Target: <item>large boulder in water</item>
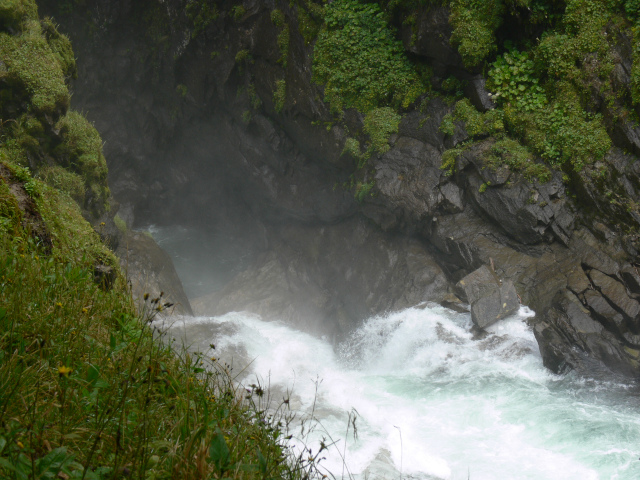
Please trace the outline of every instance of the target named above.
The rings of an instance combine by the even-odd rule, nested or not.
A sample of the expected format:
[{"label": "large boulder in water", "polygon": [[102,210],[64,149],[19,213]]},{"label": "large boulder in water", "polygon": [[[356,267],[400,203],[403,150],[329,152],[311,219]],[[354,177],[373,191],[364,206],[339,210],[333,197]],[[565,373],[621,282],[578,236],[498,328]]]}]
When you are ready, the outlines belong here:
[{"label": "large boulder in water", "polygon": [[484,328],[516,312],[520,306],[514,286],[511,281],[501,282],[493,270],[484,265],[460,280],[459,285],[464,291],[471,308],[472,321],[480,328]]}]

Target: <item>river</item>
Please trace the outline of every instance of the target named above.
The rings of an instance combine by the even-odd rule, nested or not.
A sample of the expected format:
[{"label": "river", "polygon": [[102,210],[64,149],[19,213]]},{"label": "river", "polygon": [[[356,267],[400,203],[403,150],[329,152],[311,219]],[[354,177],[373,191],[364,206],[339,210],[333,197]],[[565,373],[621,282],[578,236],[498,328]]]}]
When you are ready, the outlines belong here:
[{"label": "river", "polygon": [[[535,313],[523,306],[516,315],[492,325],[486,338],[474,338],[470,314],[458,313],[434,304],[426,304],[370,319],[337,346],[276,321],[265,321],[252,314],[236,312],[217,317],[174,317],[172,332],[193,347],[232,365],[241,383],[268,386],[273,407],[287,399],[299,418],[314,418],[313,431],[302,434],[293,426],[293,448],[318,450],[321,441],[334,444],[322,453],[321,468],[336,477],[429,479],[472,480],[552,480],[640,479],[640,391],[637,385],[618,379],[585,379],[572,374],[558,376],[545,369],[533,334],[526,320]],[[179,241],[167,242],[168,235],[156,229],[154,234],[173,257],[181,277],[187,273],[185,249],[180,255]]]}]

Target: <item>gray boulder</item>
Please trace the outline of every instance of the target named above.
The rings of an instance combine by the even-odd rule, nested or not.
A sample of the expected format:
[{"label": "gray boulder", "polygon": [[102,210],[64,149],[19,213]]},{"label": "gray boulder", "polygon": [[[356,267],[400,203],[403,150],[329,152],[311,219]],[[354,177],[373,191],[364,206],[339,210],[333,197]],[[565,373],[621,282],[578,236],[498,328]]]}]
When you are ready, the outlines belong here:
[{"label": "gray boulder", "polygon": [[471,308],[471,314],[473,323],[480,328],[484,328],[516,312],[520,306],[515,288],[511,281],[501,282],[495,273],[485,265],[479,268],[462,279],[458,284],[464,291]]}]

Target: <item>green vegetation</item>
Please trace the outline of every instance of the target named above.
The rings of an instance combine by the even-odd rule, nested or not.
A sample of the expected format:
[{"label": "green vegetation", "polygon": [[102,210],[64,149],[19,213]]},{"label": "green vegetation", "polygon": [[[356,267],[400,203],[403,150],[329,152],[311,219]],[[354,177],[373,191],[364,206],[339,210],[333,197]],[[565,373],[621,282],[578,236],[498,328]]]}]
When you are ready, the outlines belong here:
[{"label": "green vegetation", "polygon": [[62,111],[68,107],[70,98],[64,79],[64,67],[69,67],[66,63],[61,65],[60,55],[52,50],[43,34],[41,26],[39,21],[25,18],[22,24],[22,32],[18,35],[13,35],[0,31],[0,53],[6,68],[0,72],[0,77],[11,89],[2,96],[2,100],[10,100],[21,89],[28,93],[33,110],[38,114],[52,114]]},{"label": "green vegetation", "polygon": [[16,31],[21,30],[24,20],[37,20],[38,16],[37,6],[36,5],[35,0],[3,0],[0,4],[0,22],[3,31],[7,31],[12,30]]},{"label": "green vegetation", "polygon": [[[109,193],[106,178],[107,171],[102,149],[102,141],[92,125],[77,112],[67,111],[70,97],[65,80],[76,75],[75,58],[68,38],[58,32],[54,22],[47,18],[39,21],[34,1],[29,0],[9,2],[3,2],[0,8],[0,21],[7,22],[0,25],[0,53],[5,67],[0,74],[3,80],[0,90],[0,134],[3,140],[0,150],[0,161],[14,165],[32,168],[35,174],[49,184],[66,192],[89,212],[97,217],[107,210]],[[54,138],[51,133],[54,129],[58,136]]]},{"label": "green vegetation", "polygon": [[371,141],[368,153],[384,153],[390,149],[388,142],[390,134],[397,133],[401,117],[391,107],[382,107],[371,110],[366,114],[364,121],[364,131],[368,134]]},{"label": "green vegetation", "polygon": [[[492,65],[489,74],[487,87],[494,92],[493,99],[499,103],[513,103],[518,110],[532,111],[545,105],[547,100],[544,90],[539,84],[539,80],[535,75],[534,63],[527,53],[512,50],[499,57]],[[551,64],[551,59],[547,59],[547,65]]]},{"label": "green vegetation", "polygon": [[75,58],[70,40],[67,36],[58,32],[57,27],[50,18],[44,18],[41,22],[42,30],[45,37],[62,70],[65,77],[77,78],[77,70]]},{"label": "green vegetation", "polygon": [[[445,117],[440,130],[453,135],[456,120],[464,123],[472,141],[488,135],[497,135],[496,145],[503,153],[491,156],[493,164],[502,164],[523,172],[528,178],[549,179],[548,166],[578,171],[602,159],[612,145],[604,118],[599,112],[606,108],[614,118],[638,124],[638,119],[633,107],[640,102],[640,43],[637,1],[605,0],[571,0],[561,1],[539,0],[492,0],[485,2],[470,0],[451,0],[452,41],[457,45],[466,65],[484,65],[487,76],[487,86],[497,104],[502,128],[483,128],[490,120],[477,121],[486,114],[460,112],[460,101],[451,115]],[[614,68],[619,59],[620,38],[632,38],[633,63],[629,88],[619,84],[614,91]],[[518,31],[510,31],[498,41],[496,34],[498,27],[516,23]],[[544,159],[547,171],[542,171],[542,165],[533,161],[533,156]],[[521,148],[526,148],[527,154],[522,153]]]},{"label": "green vegetation", "polygon": [[502,138],[494,143],[484,154],[483,157],[487,165],[494,170],[503,166],[507,166],[512,171],[521,173],[528,181],[532,182],[536,180],[543,183],[549,181],[551,177],[551,173],[548,167],[540,162],[535,162],[532,153],[524,146],[515,140],[508,138]]},{"label": "green vegetation", "polygon": [[212,22],[218,18],[219,14],[217,7],[211,0],[193,0],[188,2],[185,8],[186,13],[193,23],[193,28],[192,37],[194,38],[204,31],[209,25]]},{"label": "green vegetation", "polygon": [[[212,358],[186,353],[179,355],[167,345],[154,340],[154,315],[171,305],[161,297],[146,299],[141,318],[136,313],[120,275],[110,289],[94,281],[94,266],[98,263],[117,268],[113,255],[99,241],[98,236],[83,219],[75,202],[44,185],[36,203],[51,239],[52,249],[19,225],[21,213],[6,187],[18,178],[3,174],[0,190],[1,229],[0,234],[0,332],[0,408],[3,420],[0,430],[0,476],[7,478],[72,478],[105,479],[127,477],[152,479],[185,478],[299,478],[303,474],[285,460],[287,451],[271,418],[241,397],[229,374],[229,367]],[[263,392],[255,390],[255,400]]]},{"label": "green vegetation", "polygon": [[117,214],[116,214],[113,219],[116,226],[121,233],[126,233],[128,229],[125,220],[124,220]]},{"label": "green vegetation", "polygon": [[355,187],[355,192],[354,196],[358,202],[362,202],[367,196],[373,196],[372,190],[375,184],[375,179],[370,182],[358,182]]},{"label": "green vegetation", "polygon": [[342,154],[348,154],[353,158],[357,160],[359,165],[363,162],[365,162],[367,158],[361,151],[361,146],[360,142],[356,139],[351,137],[348,137],[345,142],[343,149]]},{"label": "green vegetation", "polygon": [[249,99],[251,105],[254,110],[256,110],[260,109],[262,105],[262,101],[256,91],[255,86],[252,82],[247,88],[247,92]]},{"label": "green vegetation", "polygon": [[182,84],[178,84],[176,87],[176,91],[183,99],[188,93],[188,88],[186,85]]},{"label": "green vegetation", "polygon": [[[302,33],[306,32],[305,40],[308,44],[316,35],[316,24],[313,18],[323,18],[324,23],[317,36],[314,49],[313,70],[313,80],[324,86],[324,98],[335,118],[340,119],[345,109],[354,108],[365,115],[363,132],[351,132],[363,139],[366,149],[362,152],[360,139],[348,137],[342,151],[355,159],[357,169],[363,169],[371,155],[385,153],[390,148],[388,143],[390,135],[397,132],[401,118],[400,111],[407,108],[428,90],[423,77],[416,67],[406,56],[402,45],[379,5],[352,0],[337,0],[323,6],[323,10],[311,2],[304,2],[298,5],[298,16]],[[348,187],[353,188],[356,199],[360,201],[373,193],[374,182],[356,182],[353,178]]]},{"label": "green vegetation", "polygon": [[310,45],[317,37],[321,27],[321,22],[318,20],[323,18],[323,11],[321,7],[311,1],[299,0],[298,2],[297,15],[299,31],[303,38],[306,45]]},{"label": "green vegetation", "polygon": [[271,12],[271,19],[273,23],[280,31],[277,38],[277,41],[281,54],[280,62],[286,69],[289,55],[290,33],[290,28],[286,20],[284,13],[281,10],[275,9]]},{"label": "green vegetation", "polygon": [[388,24],[378,4],[362,3],[357,0],[337,0],[324,6],[324,16],[325,24],[319,35],[314,49],[313,80],[324,85],[325,100],[329,103],[332,111],[339,116],[344,108],[355,108],[364,113],[379,107],[407,108],[425,89],[422,80],[406,57],[401,42],[395,39],[394,32]]},{"label": "green vegetation", "polygon": [[469,143],[463,143],[453,148],[446,150],[442,155],[442,162],[441,169],[444,171],[445,175],[452,176],[456,171],[456,162],[459,156],[469,149]]},{"label": "green vegetation", "polygon": [[284,108],[285,103],[286,99],[286,81],[284,79],[276,81],[276,87],[273,96],[274,109],[278,113],[282,112]]},{"label": "green vegetation", "polygon": [[552,104],[531,113],[524,114],[515,110],[505,108],[505,117],[513,132],[527,144],[536,153],[553,165],[571,164],[574,170],[579,171],[586,165],[590,165],[596,161],[602,159],[611,146],[611,141],[607,133],[600,115],[585,112],[581,107],[576,93],[568,87],[565,91],[565,96]]},{"label": "green vegetation", "polygon": [[107,168],[106,161],[102,152],[102,141],[96,129],[79,113],[71,110],[56,123],[56,128],[60,130],[63,140],[61,144],[54,149],[65,167],[78,174],[85,180],[86,192],[84,207],[96,213],[108,208],[107,200],[110,194],[107,184]]},{"label": "green vegetation", "polygon": [[58,165],[44,167],[40,170],[39,177],[47,184],[66,193],[78,203],[83,204],[85,196],[86,187],[83,179],[81,176]]},{"label": "green vegetation", "polygon": [[249,62],[253,61],[249,50],[245,49],[241,50],[239,50],[236,55],[235,58],[236,63],[240,63],[245,61]]},{"label": "green vegetation", "polygon": [[[368,136],[370,140],[365,151],[363,153],[360,141],[352,137],[348,137],[343,148],[342,155],[347,154],[357,161],[357,169],[363,168],[370,157],[375,154],[385,154],[390,148],[388,141],[391,134],[397,133],[401,117],[391,107],[384,107],[372,110],[365,116],[364,123],[364,131]],[[367,194],[372,189],[373,183],[368,188]],[[356,193],[361,190],[357,189]]]},{"label": "green vegetation", "polygon": [[241,5],[237,5],[233,7],[231,11],[232,15],[235,20],[240,20],[246,13],[245,7]]},{"label": "green vegetation", "polygon": [[[99,235],[82,214],[105,215],[109,193],[106,181],[107,171],[99,133],[80,113],[68,110],[58,91],[69,101],[64,81],[75,72],[71,47],[49,19],[39,23],[33,1],[0,2],[0,53],[5,64],[0,90],[0,272],[0,478],[15,480],[40,479],[112,480],[117,478],[164,479],[240,478],[245,479],[299,479],[317,476],[317,461],[308,450],[295,457],[286,445],[285,431],[291,420],[287,401],[272,411],[259,384],[244,391],[232,379],[231,368],[217,359],[173,348],[155,324],[156,315],[173,305],[160,293],[156,298],[146,295],[136,309],[114,254],[101,242]],[[51,75],[38,79],[21,61],[33,62],[34,73]],[[116,216],[113,221],[121,231],[127,230],[124,221]]]},{"label": "green vegetation", "polygon": [[491,110],[484,113],[480,113],[473,107],[468,99],[462,99],[456,103],[453,113],[445,116],[440,126],[440,130],[448,135],[453,135],[456,121],[463,123],[468,134],[473,138],[478,138],[504,133],[504,119],[503,112],[499,110]]},{"label": "green vegetation", "polygon": [[[502,0],[452,0],[450,21],[453,26],[451,40],[452,44],[457,46],[465,65],[470,67],[478,64],[497,49],[495,31],[502,23],[502,17],[506,8]],[[529,0],[513,0],[513,3],[518,3],[525,6]]]}]

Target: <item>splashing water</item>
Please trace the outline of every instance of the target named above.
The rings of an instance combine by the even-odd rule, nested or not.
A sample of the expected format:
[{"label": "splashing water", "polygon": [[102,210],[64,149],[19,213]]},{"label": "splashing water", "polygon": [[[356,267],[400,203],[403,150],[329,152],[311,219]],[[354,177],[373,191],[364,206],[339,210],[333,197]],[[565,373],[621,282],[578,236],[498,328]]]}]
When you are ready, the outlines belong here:
[{"label": "splashing water", "polygon": [[[321,465],[337,478],[350,473],[357,478],[469,479],[474,480],[526,479],[627,480],[640,479],[640,405],[637,387],[632,385],[553,375],[543,367],[535,339],[524,319],[534,313],[524,307],[515,316],[493,325],[485,338],[477,339],[472,335],[470,315],[455,313],[439,306],[425,306],[369,319],[346,341],[335,348],[327,342],[275,322],[266,322],[250,314],[232,313],[216,318],[180,318],[174,325],[193,347],[205,352],[214,341],[217,354],[223,353],[226,362],[233,362],[236,371],[244,368],[245,384],[256,379],[269,384],[274,397],[292,389],[290,407],[304,415],[312,414],[321,422],[307,441],[316,453],[323,438],[337,442],[324,453]],[[357,412],[357,438],[348,422],[351,411]]]}]

